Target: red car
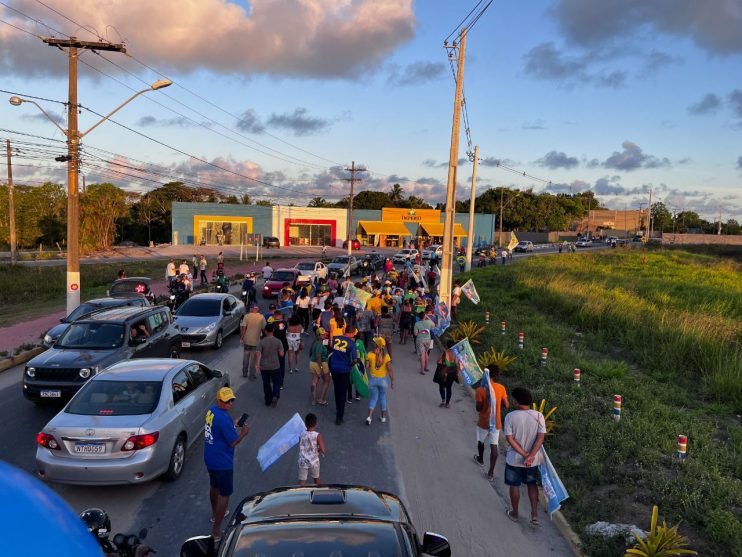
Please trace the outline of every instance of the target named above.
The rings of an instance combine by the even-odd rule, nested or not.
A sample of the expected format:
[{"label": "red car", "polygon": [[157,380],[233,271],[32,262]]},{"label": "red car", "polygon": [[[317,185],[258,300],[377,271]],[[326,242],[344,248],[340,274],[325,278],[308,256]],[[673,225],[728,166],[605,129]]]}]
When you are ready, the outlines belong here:
[{"label": "red car", "polygon": [[263,298],[277,298],[280,294],[280,292],[284,285],[284,283],[288,283],[291,288],[296,289],[296,282],[299,275],[299,270],[292,268],[284,268],[273,271],[271,278],[266,281],[264,285],[262,294]]},{"label": "red car", "polygon": [[[359,240],[358,239],[354,239],[352,240],[351,241],[351,249],[354,250],[360,250],[361,248],[361,244]],[[348,248],[348,240],[343,241],[343,248],[346,249]]]}]

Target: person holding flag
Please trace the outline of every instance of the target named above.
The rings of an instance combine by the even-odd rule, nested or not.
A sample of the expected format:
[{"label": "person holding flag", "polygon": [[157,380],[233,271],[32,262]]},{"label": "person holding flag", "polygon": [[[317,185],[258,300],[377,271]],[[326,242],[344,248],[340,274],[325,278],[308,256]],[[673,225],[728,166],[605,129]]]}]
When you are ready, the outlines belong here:
[{"label": "person holding flag", "polygon": [[494,366],[494,373],[485,368],[485,375],[482,380],[481,385],[476,391],[475,399],[476,409],[479,414],[476,428],[477,448],[477,454],[474,455],[474,459],[480,466],[484,466],[484,459],[485,445],[489,445],[490,451],[489,467],[487,477],[489,481],[493,481],[497,455],[500,431],[502,430],[502,406],[509,409],[509,403],[505,387],[494,380],[499,376],[499,368]]}]

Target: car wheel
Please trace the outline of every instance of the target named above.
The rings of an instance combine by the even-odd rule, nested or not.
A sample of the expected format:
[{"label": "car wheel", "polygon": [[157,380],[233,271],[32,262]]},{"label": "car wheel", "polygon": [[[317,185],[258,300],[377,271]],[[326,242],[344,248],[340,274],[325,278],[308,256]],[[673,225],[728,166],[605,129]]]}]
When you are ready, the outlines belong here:
[{"label": "car wheel", "polygon": [[220,349],[222,347],[223,343],[223,333],[221,329],[217,331],[217,332],[214,344],[214,348],[216,349]]},{"label": "car wheel", "polygon": [[179,359],[180,357],[180,353],[177,346],[173,345],[175,346],[171,346],[169,353],[169,357],[173,359]]},{"label": "car wheel", "polygon": [[173,448],[171,455],[168,469],[162,477],[167,481],[175,481],[180,477],[184,468],[186,457],[186,445],[184,436],[181,434],[177,439]]}]

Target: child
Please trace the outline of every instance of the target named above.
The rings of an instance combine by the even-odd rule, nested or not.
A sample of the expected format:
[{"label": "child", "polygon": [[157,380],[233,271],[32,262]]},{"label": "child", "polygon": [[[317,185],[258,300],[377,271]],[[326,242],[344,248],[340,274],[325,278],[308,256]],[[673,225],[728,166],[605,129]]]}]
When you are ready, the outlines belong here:
[{"label": "child", "polygon": [[301,434],[299,444],[299,457],[298,461],[299,473],[299,485],[304,485],[310,472],[314,481],[315,485],[320,485],[320,469],[319,454],[325,455],[326,451],[324,441],[320,433],[316,431],[318,420],[316,415],[310,413],[305,416],[305,424],[308,430]]}]

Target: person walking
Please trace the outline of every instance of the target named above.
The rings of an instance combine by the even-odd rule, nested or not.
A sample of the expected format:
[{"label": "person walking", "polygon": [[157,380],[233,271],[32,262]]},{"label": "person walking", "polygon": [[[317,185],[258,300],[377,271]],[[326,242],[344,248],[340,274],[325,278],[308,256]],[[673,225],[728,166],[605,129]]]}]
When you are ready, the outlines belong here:
[{"label": "person walking", "polygon": [[218,391],[216,403],[210,407],[205,416],[204,439],[204,459],[210,481],[210,488],[209,495],[212,513],[212,536],[216,542],[221,538],[221,524],[224,518],[228,513],[228,502],[233,489],[234,449],[246,436],[249,432],[249,427],[246,423],[237,432],[237,422],[232,419],[229,413],[236,398],[231,388],[223,387]]},{"label": "person walking", "polygon": [[374,351],[370,352],[366,355],[366,371],[368,375],[369,399],[368,415],[365,421],[366,425],[370,425],[372,420],[372,416],[378,401],[380,401],[381,409],[380,420],[382,423],[386,422],[387,404],[387,388],[394,388],[394,379],[391,358],[386,349],[386,342],[384,338],[380,337],[376,337],[373,341],[375,345]]},{"label": "person walking", "polygon": [[254,302],[250,307],[250,312],[244,316],[241,325],[240,340],[243,344],[242,377],[248,377],[250,381],[255,381],[257,378],[253,364],[255,357],[255,353],[262,333],[266,326],[266,321],[263,315],[259,314],[259,306]]},{"label": "person walking", "polygon": [[166,267],[166,277],[168,288],[170,288],[177,274],[176,269],[175,263],[173,258],[170,258],[168,263]]},{"label": "person walking", "polygon": [[429,365],[428,358],[431,340],[431,330],[434,326],[434,324],[430,319],[428,314],[423,314],[419,321],[414,326],[415,344],[420,363],[420,374],[424,374],[429,371],[428,366]]},{"label": "person walking", "polygon": [[452,395],[452,386],[454,382],[458,382],[459,362],[451,348],[456,343],[450,338],[446,344],[446,350],[438,360],[437,364],[445,367],[445,375],[443,379],[439,384],[439,392],[441,400],[439,407],[449,408]]},{"label": "person walking", "polygon": [[199,260],[198,255],[194,254],[191,261],[192,263],[192,276],[196,276],[197,277],[199,273]]},{"label": "person walking", "polygon": [[350,372],[352,368],[358,361],[354,340],[344,333],[332,337],[332,351],[329,357],[329,365],[331,374],[333,381],[336,410],[336,425],[341,425],[343,422],[347,393],[350,382]]},{"label": "person walking", "polygon": [[454,287],[452,291],[451,302],[451,311],[452,321],[456,321],[458,316],[458,309],[461,299],[461,283],[460,279],[456,279],[454,283]]},{"label": "person walking", "polygon": [[261,270],[262,276],[264,281],[268,281],[271,277],[273,272],[273,268],[271,266],[269,260],[268,262],[267,260],[265,265]]},{"label": "person walking", "polygon": [[356,325],[359,333],[359,337],[363,342],[367,350],[370,346],[370,343],[373,337],[373,331],[375,327],[375,317],[372,311],[367,308],[369,307],[365,307],[357,314]]},{"label": "person walking", "polygon": [[320,485],[320,454],[326,455],[326,447],[322,435],[316,429],[318,422],[317,416],[313,413],[309,413],[305,416],[305,420],[306,431],[301,433],[299,441],[298,474],[298,482],[301,486],[305,485],[307,478],[311,474],[315,485]]},{"label": "person walking", "polygon": [[[316,338],[310,349],[311,392],[312,400],[312,405],[327,405],[326,395],[329,388],[330,378],[330,373],[328,363],[328,354],[329,334],[323,327],[318,327],[316,331]],[[322,386],[320,395],[317,394],[317,388],[321,378]]]},{"label": "person walking", "polygon": [[272,322],[274,326],[274,336],[282,343],[284,355],[279,357],[279,364],[281,379],[281,389],[284,389],[285,379],[285,375],[286,359],[285,354],[289,353],[289,347],[287,335],[287,324],[284,319],[285,319],[284,313],[277,308],[274,312],[273,320]]},{"label": "person walking", "polygon": [[532,394],[527,389],[518,387],[512,390],[512,396],[516,402],[517,408],[506,416],[503,425],[503,431],[509,446],[507,451],[504,478],[506,485],[508,485],[512,508],[507,511],[507,516],[513,521],[519,521],[520,484],[526,484],[528,496],[531,504],[531,518],[530,523],[533,528],[539,526],[538,513],[538,467],[543,461],[541,450],[546,432],[544,416],[539,412],[530,408],[533,402]]},{"label": "person walking", "polygon": [[271,406],[275,408],[280,397],[280,391],[282,383],[280,363],[280,359],[283,359],[285,353],[283,345],[274,335],[274,323],[268,323],[265,327],[265,337],[261,339],[257,347],[255,367],[256,372],[260,374],[263,383],[264,401],[266,406]]},{"label": "person walking", "polygon": [[[486,445],[490,445],[490,456],[487,477],[489,481],[493,480],[497,457],[500,432],[502,428],[502,405],[509,410],[509,403],[505,387],[494,380],[499,374],[499,368],[494,366],[492,371],[485,369],[485,376],[482,381],[483,385],[478,388],[475,394],[475,406],[478,413],[478,418],[476,431],[477,445],[477,454],[474,455],[474,459],[480,466],[484,465],[484,453]],[[491,386],[487,386],[487,380]]]},{"label": "person walking", "polygon": [[301,323],[301,318],[297,315],[292,315],[289,320],[287,331],[288,357],[288,363],[289,373],[295,373],[299,372],[299,357],[303,346],[301,338],[304,329]]},{"label": "person walking", "polygon": [[206,273],[207,267],[207,262],[205,256],[201,255],[199,260],[200,278],[200,285],[208,284],[208,281]]},{"label": "person walking", "polygon": [[309,329],[311,309],[312,307],[311,298],[306,287],[302,287],[295,302],[296,314],[299,318],[305,334]]}]

